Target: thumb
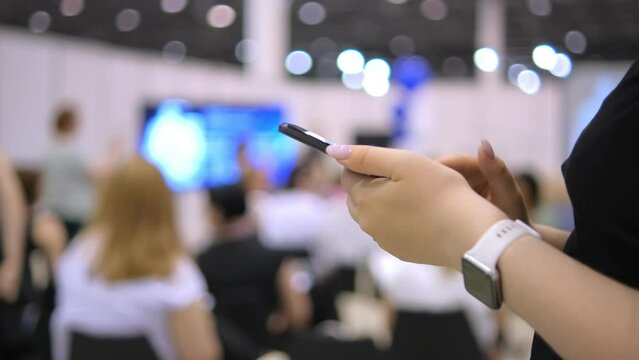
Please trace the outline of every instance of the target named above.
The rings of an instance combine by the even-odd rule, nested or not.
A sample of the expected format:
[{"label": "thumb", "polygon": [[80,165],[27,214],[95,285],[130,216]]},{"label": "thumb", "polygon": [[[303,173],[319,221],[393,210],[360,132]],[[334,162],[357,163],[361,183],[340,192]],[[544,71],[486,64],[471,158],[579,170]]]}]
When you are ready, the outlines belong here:
[{"label": "thumb", "polygon": [[502,159],[496,156],[490,143],[484,139],[481,143],[478,153],[478,158],[479,166],[490,186],[493,200],[499,202],[512,200],[514,196],[519,196],[519,189],[510,171]]},{"label": "thumb", "polygon": [[327,153],[338,161],[342,165],[346,168],[354,172],[366,175],[393,179],[397,179],[398,175],[397,173],[400,166],[409,154],[401,150],[371,146],[357,145],[334,145],[327,147]]}]

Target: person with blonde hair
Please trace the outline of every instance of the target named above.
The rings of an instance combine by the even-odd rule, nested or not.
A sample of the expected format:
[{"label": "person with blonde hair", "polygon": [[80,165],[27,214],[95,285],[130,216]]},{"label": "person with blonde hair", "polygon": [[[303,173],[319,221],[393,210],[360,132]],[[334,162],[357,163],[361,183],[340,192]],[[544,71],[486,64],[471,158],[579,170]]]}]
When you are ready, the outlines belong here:
[{"label": "person with blonde hair", "polygon": [[79,234],[61,258],[55,274],[58,288],[57,305],[52,321],[53,347],[54,359],[69,359],[71,339],[78,333],[96,338],[120,338],[145,337],[159,359],[216,359],[220,357],[220,347],[212,316],[208,310],[206,283],[194,262],[187,256],[179,242],[174,216],[173,198],[159,170],[140,157],[134,157],[113,173],[104,185],[95,214],[88,227]]}]

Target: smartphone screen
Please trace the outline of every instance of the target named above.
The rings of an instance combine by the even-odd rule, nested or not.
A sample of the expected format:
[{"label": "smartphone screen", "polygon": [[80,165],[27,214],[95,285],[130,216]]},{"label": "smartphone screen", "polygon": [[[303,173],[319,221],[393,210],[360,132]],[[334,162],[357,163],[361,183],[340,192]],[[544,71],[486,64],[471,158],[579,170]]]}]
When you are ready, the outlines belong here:
[{"label": "smartphone screen", "polygon": [[284,134],[296,140],[321,152],[326,154],[326,148],[333,143],[321,136],[303,128],[297,125],[292,124],[288,123],[283,123],[279,125],[279,131]]}]

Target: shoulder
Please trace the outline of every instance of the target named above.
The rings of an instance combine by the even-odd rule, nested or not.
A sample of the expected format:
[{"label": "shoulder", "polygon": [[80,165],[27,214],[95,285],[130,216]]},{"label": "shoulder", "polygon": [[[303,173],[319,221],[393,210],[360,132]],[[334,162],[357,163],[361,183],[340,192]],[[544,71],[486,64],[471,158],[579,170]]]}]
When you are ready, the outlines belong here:
[{"label": "shoulder", "polygon": [[183,256],[177,260],[174,273],[165,282],[167,291],[166,296],[167,305],[172,309],[176,309],[183,308],[201,300],[209,301],[207,286],[203,276],[195,262],[187,256]]},{"label": "shoulder", "polygon": [[99,234],[91,231],[82,233],[77,236],[65,250],[61,257],[55,270],[55,274],[57,282],[65,282],[71,279],[76,279],[80,277],[88,276],[91,265],[99,251]]}]

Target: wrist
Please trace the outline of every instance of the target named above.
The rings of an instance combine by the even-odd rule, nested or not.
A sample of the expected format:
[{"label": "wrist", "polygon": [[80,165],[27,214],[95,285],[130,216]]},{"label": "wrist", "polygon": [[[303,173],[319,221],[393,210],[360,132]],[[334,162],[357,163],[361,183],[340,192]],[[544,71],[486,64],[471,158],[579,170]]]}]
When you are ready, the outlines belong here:
[{"label": "wrist", "polygon": [[500,220],[509,219],[507,215],[499,209],[472,192],[470,196],[466,196],[462,201],[458,202],[462,207],[462,211],[466,220],[465,225],[460,227],[459,239],[453,242],[454,245],[450,252],[449,265],[461,272],[461,260],[465,253],[474,246],[481,237],[489,228]]}]

